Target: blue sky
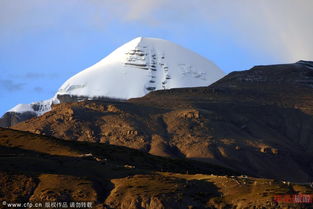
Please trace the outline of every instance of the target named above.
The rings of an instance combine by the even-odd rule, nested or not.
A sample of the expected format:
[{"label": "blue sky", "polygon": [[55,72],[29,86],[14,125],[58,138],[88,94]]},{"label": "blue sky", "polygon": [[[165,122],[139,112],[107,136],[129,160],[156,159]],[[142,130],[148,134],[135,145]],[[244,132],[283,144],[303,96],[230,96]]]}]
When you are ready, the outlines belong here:
[{"label": "blue sky", "polygon": [[177,43],[198,53],[214,62],[227,73],[236,70],[245,70],[255,65],[294,62],[300,59],[313,60],[313,37],[312,16],[313,0],[265,0],[261,1],[241,0],[195,0],[191,1],[183,0],[0,0],[0,94],[1,100],[0,115],[19,103],[28,103],[51,98],[63,82],[76,73],[94,64],[121,45],[139,36],[163,38]]}]

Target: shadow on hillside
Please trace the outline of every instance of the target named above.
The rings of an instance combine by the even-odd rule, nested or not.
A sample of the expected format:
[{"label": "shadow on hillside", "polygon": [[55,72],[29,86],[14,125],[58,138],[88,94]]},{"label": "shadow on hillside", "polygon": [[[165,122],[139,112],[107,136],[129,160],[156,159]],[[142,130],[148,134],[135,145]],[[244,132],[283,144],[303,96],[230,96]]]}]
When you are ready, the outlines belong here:
[{"label": "shadow on hillside", "polygon": [[[153,192],[167,194],[166,189],[171,188],[166,184],[169,183],[176,185],[183,185],[179,191],[184,198],[189,198],[188,201],[193,202],[204,204],[208,199],[221,196],[218,189],[214,184],[203,180],[192,180],[188,181],[174,177],[165,177],[148,170],[139,169],[108,161],[102,162],[97,161],[89,157],[77,157],[59,156],[26,150],[19,148],[13,148],[2,146],[0,146],[0,171],[10,174],[20,174],[37,178],[43,174],[48,174],[72,176],[90,180],[96,185],[95,189],[98,194],[98,203],[103,203],[110,194],[114,186],[111,182],[111,179],[116,179],[134,176],[137,175],[146,175],[151,177],[143,177],[146,178],[153,178],[148,181],[140,181],[135,184],[139,189],[148,185]],[[175,192],[168,192],[169,195],[176,197]],[[131,181],[131,178],[128,178],[124,181]],[[160,184],[164,183],[164,189]],[[174,204],[170,200],[168,204]]]}]

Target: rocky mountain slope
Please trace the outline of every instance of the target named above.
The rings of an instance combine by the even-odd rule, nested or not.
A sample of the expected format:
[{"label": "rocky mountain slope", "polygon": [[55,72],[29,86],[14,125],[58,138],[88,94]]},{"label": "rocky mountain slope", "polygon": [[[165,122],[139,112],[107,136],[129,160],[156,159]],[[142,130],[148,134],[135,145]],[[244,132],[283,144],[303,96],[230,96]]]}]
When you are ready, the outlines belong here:
[{"label": "rocky mountain slope", "polygon": [[313,190],[310,186],[295,184],[288,184],[284,182],[236,175],[233,171],[213,165],[187,160],[175,160],[153,156],[143,152],[127,148],[104,144],[68,141],[14,130],[0,128],[0,196],[1,208],[9,208],[9,204],[28,202],[34,204],[42,204],[41,208],[45,208],[45,203],[54,204],[65,204],[70,207],[71,202],[78,202],[80,208],[109,208],[134,209],[145,208],[150,209],[171,208],[175,209],[194,208],[270,208],[309,208],[311,204],[285,203],[276,198],[282,194],[299,195],[312,194]]},{"label": "rocky mountain slope", "polygon": [[187,158],[211,163],[232,169],[253,176],[270,178],[298,182],[311,182],[313,174],[313,125],[313,72],[311,68],[311,63],[302,61],[294,64],[263,66],[258,66],[247,71],[233,72],[209,87],[174,89],[153,92],[141,98],[128,100],[127,102],[97,101],[88,101],[76,103],[67,103],[55,105],[53,110],[39,117],[17,124],[13,128],[75,141],[86,141],[118,145],[137,149],[156,155],[177,158]]}]

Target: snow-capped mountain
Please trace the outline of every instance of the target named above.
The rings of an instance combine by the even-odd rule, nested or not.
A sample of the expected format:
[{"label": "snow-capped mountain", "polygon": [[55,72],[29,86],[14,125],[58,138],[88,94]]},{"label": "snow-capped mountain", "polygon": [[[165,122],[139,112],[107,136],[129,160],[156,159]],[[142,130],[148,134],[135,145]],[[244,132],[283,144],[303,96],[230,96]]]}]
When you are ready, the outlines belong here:
[{"label": "snow-capped mountain", "polygon": [[208,86],[224,76],[224,72],[213,63],[205,58],[189,50],[169,41],[155,38],[148,38],[138,37],[120,47],[94,65],[80,72],[67,80],[59,89],[54,97],[45,101],[35,102],[31,104],[19,104],[7,112],[17,115],[27,112],[37,116],[41,115],[51,110],[51,105],[60,103],[60,97],[68,96],[83,99],[107,98],[124,100],[143,96],[151,91],[174,88]]},{"label": "snow-capped mountain", "polygon": [[126,99],[144,96],[151,91],[164,89],[186,87],[206,86],[220,79],[224,74],[216,65],[197,54],[175,44],[169,41],[153,38],[145,38],[139,37],[125,44],[97,63],[75,75],[66,81],[61,87],[57,93],[59,95],[67,94],[72,95],[90,97],[105,97],[122,99]]}]

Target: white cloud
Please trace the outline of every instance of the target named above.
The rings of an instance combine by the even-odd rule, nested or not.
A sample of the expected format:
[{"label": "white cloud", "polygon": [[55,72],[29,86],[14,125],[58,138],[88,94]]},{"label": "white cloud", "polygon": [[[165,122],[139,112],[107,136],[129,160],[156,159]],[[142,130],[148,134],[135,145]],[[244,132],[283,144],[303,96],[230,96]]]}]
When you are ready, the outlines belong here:
[{"label": "white cloud", "polygon": [[[188,26],[195,24],[200,24],[204,29],[209,28],[214,32],[222,34],[230,39],[233,39],[249,50],[254,51],[259,51],[270,56],[274,56],[279,57],[282,61],[291,62],[301,59],[309,59],[313,60],[313,29],[312,24],[313,14],[312,10],[313,6],[313,0],[262,0],[258,1],[244,0],[152,0],[47,0],[1,0],[0,5],[0,32],[9,27],[14,27],[25,30],[29,27],[47,27],[51,26],[58,27],[65,22],[69,20],[79,25],[87,25],[100,27],[107,27],[107,22],[137,22],[149,26],[165,28],[170,32],[178,29],[188,33]],[[69,30],[74,25],[68,25]]]},{"label": "white cloud", "polygon": [[[191,1],[187,0],[138,0],[110,1],[92,0],[103,5],[110,5],[115,18],[119,18],[125,21],[140,21],[147,24],[156,24],[163,27],[169,26],[174,31],[178,27],[186,27],[186,32],[188,29],[188,24],[202,24],[204,28],[216,27],[217,33],[225,34],[231,39],[236,39],[236,41],[253,51],[260,51],[271,56],[275,56],[286,62],[293,62],[302,59],[309,59],[313,60],[313,28],[312,26],[313,14],[312,10],[313,6],[313,0],[262,0],[258,1],[244,0],[195,0]],[[112,2],[118,2],[116,5]]]},{"label": "white cloud", "polygon": [[25,84],[26,83],[16,83],[15,81],[7,79],[5,80],[3,80],[1,78],[0,83],[0,91],[3,90],[11,92],[18,91],[22,90],[24,88]]}]

